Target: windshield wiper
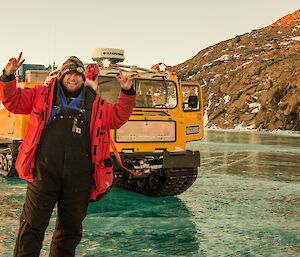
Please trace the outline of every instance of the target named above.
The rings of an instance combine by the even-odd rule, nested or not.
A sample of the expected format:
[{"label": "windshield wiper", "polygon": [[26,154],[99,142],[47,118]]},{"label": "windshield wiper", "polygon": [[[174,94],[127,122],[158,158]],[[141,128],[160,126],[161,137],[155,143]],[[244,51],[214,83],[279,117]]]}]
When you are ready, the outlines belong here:
[{"label": "windshield wiper", "polygon": [[111,82],[114,78],[110,78],[106,80],[104,80],[99,82],[99,84],[103,84]]},{"label": "windshield wiper", "polygon": [[165,105],[167,104],[157,104],[153,106],[156,108],[169,108]]}]

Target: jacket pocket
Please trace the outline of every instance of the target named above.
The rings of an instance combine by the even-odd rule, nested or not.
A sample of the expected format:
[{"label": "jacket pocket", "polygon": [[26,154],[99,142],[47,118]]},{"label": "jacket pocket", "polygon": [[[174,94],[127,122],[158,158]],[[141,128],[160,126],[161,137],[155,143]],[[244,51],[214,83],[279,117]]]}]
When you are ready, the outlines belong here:
[{"label": "jacket pocket", "polygon": [[17,171],[18,171],[20,177],[23,178],[32,172],[34,165],[34,158],[36,151],[36,147],[29,144],[25,142],[24,140],[20,146],[19,145],[18,151],[19,151],[15,166]]},{"label": "jacket pocket", "polygon": [[93,175],[94,181],[94,185],[91,190],[90,199],[93,201],[97,201],[109,191],[113,184],[113,177],[114,179],[112,163],[110,158],[108,158],[100,165],[95,167],[95,170]]}]

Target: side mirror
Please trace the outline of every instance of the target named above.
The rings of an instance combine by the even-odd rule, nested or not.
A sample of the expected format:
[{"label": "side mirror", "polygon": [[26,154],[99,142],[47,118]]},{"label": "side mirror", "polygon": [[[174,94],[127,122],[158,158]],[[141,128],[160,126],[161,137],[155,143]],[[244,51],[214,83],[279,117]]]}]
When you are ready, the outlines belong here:
[{"label": "side mirror", "polygon": [[194,109],[198,107],[198,97],[196,96],[189,96],[188,101],[188,106],[189,108],[193,108]]}]

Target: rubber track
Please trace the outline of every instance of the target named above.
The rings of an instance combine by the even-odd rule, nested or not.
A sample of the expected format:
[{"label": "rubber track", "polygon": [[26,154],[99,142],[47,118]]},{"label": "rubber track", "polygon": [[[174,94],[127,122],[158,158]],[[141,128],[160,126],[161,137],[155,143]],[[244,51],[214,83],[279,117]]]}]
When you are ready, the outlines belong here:
[{"label": "rubber track", "polygon": [[[15,159],[16,159],[17,153],[13,153],[13,159],[11,165],[13,166],[8,170],[6,170],[0,169],[0,174],[6,177],[18,176],[17,172],[14,167]],[[4,154],[4,156],[7,151],[6,151],[8,147],[0,147],[0,154]],[[11,151],[13,150],[10,147]]]},{"label": "rubber track", "polygon": [[162,170],[156,174],[151,174],[150,177],[146,178],[143,185],[139,186],[136,179],[126,179],[128,180],[117,178],[115,184],[117,186],[125,189],[131,191],[144,194],[150,196],[171,196],[178,195],[186,191],[195,181],[197,177],[198,172],[198,168],[183,168],[179,169],[168,169]]}]

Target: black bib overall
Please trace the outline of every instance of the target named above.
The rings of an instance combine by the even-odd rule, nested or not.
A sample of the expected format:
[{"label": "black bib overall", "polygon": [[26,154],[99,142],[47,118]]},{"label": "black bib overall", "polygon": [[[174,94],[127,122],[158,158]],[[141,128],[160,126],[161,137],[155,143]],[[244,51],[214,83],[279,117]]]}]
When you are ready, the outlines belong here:
[{"label": "black bib overall", "polygon": [[57,202],[57,214],[56,227],[53,236],[50,249],[50,256],[61,257],[75,256],[75,249],[81,238],[82,234],[82,222],[86,215],[92,181],[92,172],[90,150],[90,139],[88,125],[82,112],[69,108],[65,108],[57,112],[52,120],[45,128],[40,139],[36,160],[34,178],[33,182],[28,184],[25,202],[21,216],[20,230],[17,239],[15,250],[15,256],[39,256],[45,231],[48,225],[54,207]]}]

